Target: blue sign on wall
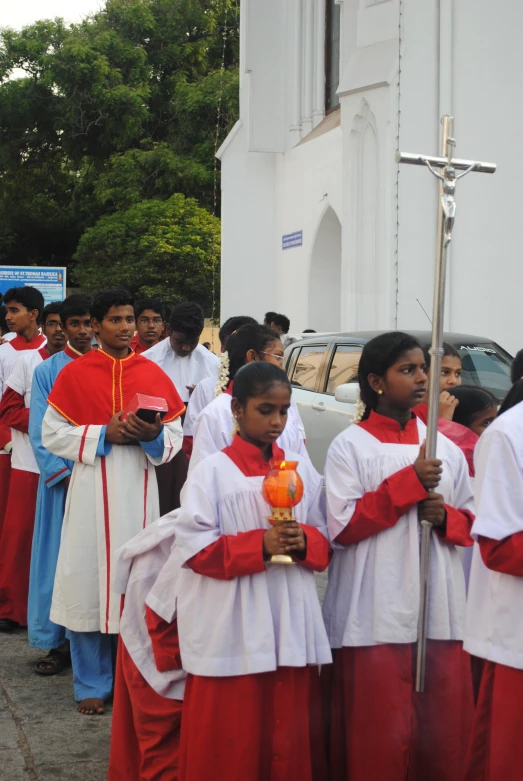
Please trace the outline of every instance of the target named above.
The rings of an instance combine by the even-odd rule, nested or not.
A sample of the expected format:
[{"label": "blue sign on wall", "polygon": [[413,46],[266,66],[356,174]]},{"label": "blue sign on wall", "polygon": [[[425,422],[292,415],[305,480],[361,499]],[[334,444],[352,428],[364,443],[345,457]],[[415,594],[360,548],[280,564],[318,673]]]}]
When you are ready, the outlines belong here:
[{"label": "blue sign on wall", "polygon": [[282,249],[284,250],[292,248],[299,247],[303,245],[303,231],[301,230],[290,234],[282,235]]},{"label": "blue sign on wall", "polygon": [[66,296],[66,269],[62,267],[0,266],[0,294],[4,295],[10,288],[17,287],[33,286],[43,294],[46,305],[54,301],[63,301]]}]

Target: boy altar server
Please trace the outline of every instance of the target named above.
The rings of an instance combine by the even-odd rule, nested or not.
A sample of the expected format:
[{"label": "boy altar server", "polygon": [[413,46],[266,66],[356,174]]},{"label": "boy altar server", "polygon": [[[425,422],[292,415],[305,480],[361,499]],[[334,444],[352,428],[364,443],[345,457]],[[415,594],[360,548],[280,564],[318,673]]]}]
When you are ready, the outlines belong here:
[{"label": "boy altar server", "polygon": [[50,620],[51,602],[69,479],[73,468],[73,462],[54,455],[42,446],[42,424],[47,408],[47,399],[59,373],[68,364],[90,351],[93,332],[90,313],[91,299],[87,295],[75,294],[66,298],[60,308],[60,318],[67,340],[65,349],[37,367],[33,375],[29,424],[29,437],[40,473],[30,568],[28,615],[28,639],[31,647],[49,651],[46,657],[37,661],[34,670],[41,675],[54,675],[70,664],[68,645],[65,641],[65,629]]},{"label": "boy altar server", "polygon": [[[38,350],[46,344],[46,338],[39,331],[38,322],[44,307],[44,299],[40,291],[33,287],[13,288],[7,291],[4,296],[4,302],[6,309],[6,321],[13,338],[0,344],[0,399],[5,391],[5,384],[21,351],[30,350]],[[10,455],[12,444],[9,427],[1,426],[0,434],[0,531],[2,526],[7,503],[10,477],[11,461]]]},{"label": "boy altar server", "polygon": [[[202,308],[196,303],[187,302],[175,306],[172,310],[169,323],[169,337],[145,352],[143,356],[160,366],[167,374],[173,383],[180,397],[186,405],[195,386],[210,375],[217,378],[221,361],[198,342],[204,327],[204,314]],[[170,465],[157,469],[157,475],[160,498],[160,514],[163,515],[180,506],[180,492],[187,476],[188,464],[186,455],[181,451]]]},{"label": "boy altar server", "polygon": [[11,631],[19,625],[26,626],[30,560],[39,472],[28,436],[29,409],[33,374],[35,367],[65,347],[65,340],[59,315],[60,303],[51,303],[43,309],[43,334],[47,341],[46,345],[39,350],[24,350],[17,353],[18,357],[6,382],[0,408],[0,423],[10,427],[12,444],[11,475],[4,522],[0,540],[0,631]]},{"label": "boy altar server", "polygon": [[[160,515],[154,465],[168,462],[181,448],[182,436],[179,418],[184,413],[184,405],[166,374],[154,364],[129,350],[135,326],[133,302],[127,291],[117,290],[98,294],[91,307],[93,327],[102,346],[65,367],[58,377],[48,399],[49,407],[42,423],[42,445],[54,454],[74,462],[64,520],[52,602],[51,621],[69,628],[75,692],[80,712],[87,715],[104,713],[104,702],[110,696],[113,684],[113,637],[119,630],[120,598],[111,588],[115,551]],[[162,423],[158,414],[155,423],[146,423],[132,413],[122,420],[122,413],[138,393],[161,397],[167,401],[168,411]]]}]

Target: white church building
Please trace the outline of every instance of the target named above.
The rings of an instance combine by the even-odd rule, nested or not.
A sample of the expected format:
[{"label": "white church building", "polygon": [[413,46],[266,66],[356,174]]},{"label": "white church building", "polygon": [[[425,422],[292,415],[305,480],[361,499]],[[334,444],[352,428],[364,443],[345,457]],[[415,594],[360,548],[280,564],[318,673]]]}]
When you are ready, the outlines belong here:
[{"label": "white church building", "polygon": [[430,329],[435,248],[438,184],[427,169],[396,164],[396,151],[439,155],[441,115],[455,115],[456,157],[498,163],[496,175],[473,173],[458,183],[456,221],[450,253],[446,329],[491,337],[511,352],[522,347],[523,239],[523,2],[514,0],[241,0],[241,53],[240,118],[218,153],[222,166],[222,268],[221,317],[247,313],[260,317],[268,310],[285,313],[291,320],[291,333],[310,328],[317,330]]}]

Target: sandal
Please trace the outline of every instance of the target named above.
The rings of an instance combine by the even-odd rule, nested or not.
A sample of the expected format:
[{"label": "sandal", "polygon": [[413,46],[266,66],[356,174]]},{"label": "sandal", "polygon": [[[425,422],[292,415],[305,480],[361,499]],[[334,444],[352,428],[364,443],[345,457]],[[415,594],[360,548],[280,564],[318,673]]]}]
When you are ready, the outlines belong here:
[{"label": "sandal", "polygon": [[34,670],[36,674],[43,676],[51,676],[59,673],[71,666],[71,657],[69,652],[56,649],[52,649],[48,654],[37,662],[36,662]]}]

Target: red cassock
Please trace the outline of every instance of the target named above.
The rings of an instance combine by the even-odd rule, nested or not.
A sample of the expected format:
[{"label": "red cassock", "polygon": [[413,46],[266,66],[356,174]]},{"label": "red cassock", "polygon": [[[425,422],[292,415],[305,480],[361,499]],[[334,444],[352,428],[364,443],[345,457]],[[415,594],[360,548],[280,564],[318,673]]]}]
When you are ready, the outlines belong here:
[{"label": "red cassock", "polygon": [[[216,768],[220,768],[219,781],[325,781],[327,771],[321,707],[320,681],[317,666],[302,667],[279,667],[275,671],[228,677],[208,677],[188,674],[184,699],[180,756],[180,781],[217,781]],[[264,530],[235,535],[225,535],[189,560],[188,564],[195,573],[220,580],[230,580],[256,571]],[[302,525],[307,538],[307,555],[301,565],[317,571],[324,571],[330,560],[331,552],[328,542],[315,527]],[[267,474],[269,467],[267,462],[258,465],[244,456],[237,438],[235,445],[224,450],[245,475]],[[284,458],[284,451],[273,445],[274,458]]]},{"label": "red cassock", "polygon": [[[322,695],[328,740],[330,781],[462,781],[464,763],[473,717],[473,700],[470,657],[463,649],[461,642],[429,639],[427,643],[426,683],[423,695],[414,692],[417,644],[387,644],[359,647],[342,647],[333,651],[333,665],[322,669]],[[377,491],[366,494],[359,501],[350,522],[336,539],[344,545],[352,545],[393,526],[408,508],[425,498],[427,494],[410,466],[386,479]],[[436,530],[443,540],[456,545],[471,546],[470,533],[473,517],[470,513],[446,505],[447,521],[444,536]],[[383,443],[419,444],[417,428],[412,420],[403,431],[392,424],[385,426],[376,425],[375,417],[358,424]]]},{"label": "red cassock", "polygon": [[[110,758],[108,781],[178,781],[179,748],[182,705],[180,701],[166,698],[160,695],[149,685],[136,666],[120,637],[116,669]],[[146,620],[157,668],[162,672],[174,669],[181,669],[181,662],[176,621],[169,625],[158,617],[150,608],[146,606]]]},{"label": "red cassock", "polygon": [[[523,742],[522,738],[523,712],[523,670],[510,667],[485,660],[471,740],[467,757],[467,768],[463,781],[521,781],[523,777]],[[483,561],[490,570],[518,577],[523,577],[523,531],[499,541],[480,536],[479,545]]]},{"label": "red cassock", "polygon": [[[39,473],[14,468],[9,470],[10,475],[4,517],[0,519],[0,617],[15,621],[22,626],[27,626],[27,609],[29,585],[29,574],[39,478]],[[15,429],[24,434],[28,434],[29,409],[25,407],[24,397],[11,388],[7,387],[0,403],[0,421],[3,426]],[[43,347],[39,352],[43,360],[49,358],[49,353]],[[7,456],[1,456],[0,462],[11,461]]]}]

